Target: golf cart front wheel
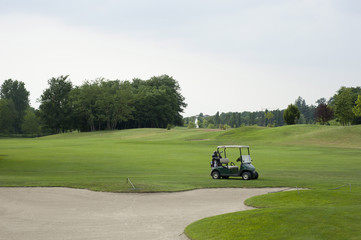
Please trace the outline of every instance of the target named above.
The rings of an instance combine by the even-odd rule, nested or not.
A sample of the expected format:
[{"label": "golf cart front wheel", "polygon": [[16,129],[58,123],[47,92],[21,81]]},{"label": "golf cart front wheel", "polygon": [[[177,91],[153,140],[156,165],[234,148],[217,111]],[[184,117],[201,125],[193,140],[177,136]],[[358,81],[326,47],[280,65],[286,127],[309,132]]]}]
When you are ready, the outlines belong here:
[{"label": "golf cart front wheel", "polygon": [[253,178],[256,179],[258,179],[259,175],[257,171],[254,173],[254,174]]},{"label": "golf cart front wheel", "polygon": [[217,171],[213,171],[212,174],[211,173],[213,179],[220,179],[220,177],[221,177],[219,172]]},{"label": "golf cart front wheel", "polygon": [[242,175],[242,179],[245,180],[250,180],[251,178],[251,174],[248,172],[243,172]]}]

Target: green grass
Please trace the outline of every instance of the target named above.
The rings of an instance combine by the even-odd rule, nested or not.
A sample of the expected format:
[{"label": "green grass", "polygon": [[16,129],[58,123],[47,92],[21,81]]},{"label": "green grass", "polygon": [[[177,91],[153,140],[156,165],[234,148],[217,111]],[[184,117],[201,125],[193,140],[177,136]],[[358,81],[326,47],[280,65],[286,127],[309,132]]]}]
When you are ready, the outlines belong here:
[{"label": "green grass", "polygon": [[[193,239],[360,239],[361,233],[360,225],[361,221],[361,188],[357,187],[351,190],[347,187],[339,190],[314,190],[273,193],[261,196],[257,196],[246,200],[246,204],[262,208],[263,209],[252,210],[221,215],[204,219],[196,222],[190,225],[186,228],[186,233]],[[226,226],[226,230],[219,231],[215,230],[221,226]],[[215,229],[210,232],[209,229]]]},{"label": "green grass", "polygon": [[[248,205],[259,207],[260,209],[218,216],[198,221],[187,227],[186,234],[194,239],[359,239],[361,223],[361,195],[361,126],[338,127],[334,126],[298,125],[275,128],[246,127],[224,131],[212,131],[204,129],[192,129],[178,128],[170,130],[156,129],[141,129],[87,133],[70,133],[32,139],[0,139],[0,186],[53,186],[91,189],[97,191],[131,192],[178,191],[199,188],[228,187],[295,187],[312,189],[306,191],[277,193],[254,197],[246,201]],[[227,180],[211,180],[209,163],[216,146],[222,144],[246,144],[251,146],[251,154],[256,168],[261,175],[257,181]],[[135,186],[135,191],[125,180],[129,177]],[[336,190],[327,190],[346,184],[352,184]]]}]

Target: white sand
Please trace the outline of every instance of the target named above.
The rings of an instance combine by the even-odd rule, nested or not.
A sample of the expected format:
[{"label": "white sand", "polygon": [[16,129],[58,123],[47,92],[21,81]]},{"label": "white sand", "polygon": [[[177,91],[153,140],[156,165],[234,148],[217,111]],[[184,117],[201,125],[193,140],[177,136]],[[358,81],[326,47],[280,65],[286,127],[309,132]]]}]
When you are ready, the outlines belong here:
[{"label": "white sand", "polygon": [[251,209],[243,204],[244,200],[253,196],[263,194],[274,191],[281,190],[281,188],[231,189],[205,189],[173,193],[108,193],[66,188],[0,188],[0,240],[31,240],[104,239],[128,239],[133,240],[142,239],[174,239],[178,240],[187,239],[183,232],[187,225],[197,220],[210,216]]}]

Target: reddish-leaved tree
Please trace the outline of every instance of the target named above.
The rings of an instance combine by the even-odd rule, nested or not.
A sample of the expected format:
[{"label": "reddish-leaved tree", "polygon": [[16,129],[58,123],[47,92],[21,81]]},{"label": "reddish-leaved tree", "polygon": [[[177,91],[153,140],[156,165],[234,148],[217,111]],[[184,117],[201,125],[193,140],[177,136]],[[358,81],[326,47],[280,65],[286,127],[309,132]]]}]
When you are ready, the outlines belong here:
[{"label": "reddish-leaved tree", "polygon": [[321,103],[317,106],[316,111],[316,118],[317,122],[319,122],[323,125],[324,125],[334,117],[334,113],[331,107],[329,106],[325,103]]}]

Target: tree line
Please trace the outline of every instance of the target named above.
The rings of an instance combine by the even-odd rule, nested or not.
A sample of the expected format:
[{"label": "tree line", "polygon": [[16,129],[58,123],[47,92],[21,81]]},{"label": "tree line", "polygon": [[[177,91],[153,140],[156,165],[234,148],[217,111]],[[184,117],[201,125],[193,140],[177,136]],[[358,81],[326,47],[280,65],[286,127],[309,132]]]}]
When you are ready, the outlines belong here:
[{"label": "tree line", "polygon": [[303,97],[298,97],[293,104],[289,105],[287,109],[279,110],[249,111],[239,112],[217,113],[212,116],[200,114],[196,116],[183,118],[181,114],[187,105],[184,98],[180,92],[180,87],[177,81],[167,75],[163,75],[144,80],[135,78],[131,81],[109,80],[101,78],[90,81],[85,81],[81,86],[74,86],[67,75],[48,79],[48,88],[44,90],[39,99],[40,104],[39,109],[32,108],[29,103],[29,94],[23,82],[11,79],[5,80],[0,89],[0,135],[6,135],[23,134],[37,136],[76,130],[81,131],[89,131],[140,128],[148,127],[155,128],[170,128],[174,126],[182,126],[195,127],[195,118],[200,128],[233,128],[250,125],[267,126],[282,126],[288,124],[337,124],[342,125],[361,124],[361,87],[342,87],[328,100],[321,98],[316,101],[316,105],[308,105]]},{"label": "tree line", "polygon": [[197,118],[197,125],[201,128],[219,128],[223,129],[230,128],[237,128],[241,126],[249,126],[253,125],[274,127],[286,125],[299,124],[314,124],[318,123],[323,125],[328,124],[342,125],[361,124],[361,87],[341,87],[328,101],[324,98],[321,98],[316,101],[316,105],[308,105],[303,97],[298,97],[293,104],[290,104],[287,109],[279,110],[269,110],[250,112],[251,111],[237,112],[217,113],[214,115],[205,115],[202,113],[196,116],[184,118],[184,126],[191,128],[197,127],[195,121]]},{"label": "tree line", "polygon": [[0,92],[0,134],[18,134],[41,135],[58,133],[76,130],[81,131],[93,131],[149,127],[154,128],[165,128],[183,124],[182,112],[186,105],[184,97],[180,94],[180,87],[177,81],[168,75],[163,75],[144,80],[135,78],[131,81],[109,80],[101,78],[90,81],[86,81],[80,86],[74,86],[67,75],[48,79],[48,87],[39,98],[40,105],[38,110],[31,108],[29,104],[29,93],[26,89],[24,83],[16,80],[8,79],[2,84]]}]

